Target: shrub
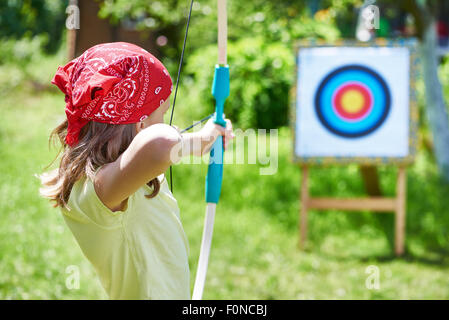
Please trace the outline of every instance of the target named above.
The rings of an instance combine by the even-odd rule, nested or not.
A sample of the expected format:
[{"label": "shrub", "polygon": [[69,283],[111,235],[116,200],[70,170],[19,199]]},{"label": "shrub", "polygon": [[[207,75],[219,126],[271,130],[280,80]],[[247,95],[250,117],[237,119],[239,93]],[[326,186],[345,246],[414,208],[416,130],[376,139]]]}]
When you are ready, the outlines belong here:
[{"label": "shrub", "polygon": [[[294,54],[292,50],[282,43],[266,43],[260,38],[246,38],[234,43],[229,43],[228,50],[228,63],[230,67],[230,84],[231,92],[226,104],[225,111],[226,115],[243,128],[253,127],[260,128],[274,128],[288,124],[289,91],[294,77]],[[217,57],[217,48],[215,44],[202,49],[196,50],[194,54],[189,57],[185,72],[193,76],[193,83],[187,83],[190,101],[199,105],[195,110],[203,115],[209,112],[210,105],[214,103],[211,94],[211,86],[213,78],[213,70]]]}]

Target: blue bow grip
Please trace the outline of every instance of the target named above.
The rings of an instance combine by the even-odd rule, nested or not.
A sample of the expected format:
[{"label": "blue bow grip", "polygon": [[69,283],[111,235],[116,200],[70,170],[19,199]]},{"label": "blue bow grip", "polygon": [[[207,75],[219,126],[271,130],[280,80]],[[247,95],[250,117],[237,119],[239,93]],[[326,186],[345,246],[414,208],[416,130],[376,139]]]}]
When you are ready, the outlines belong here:
[{"label": "blue bow grip", "polygon": [[[212,147],[210,153],[210,157],[205,186],[206,194],[206,203],[218,203],[221,191],[223,170],[223,138],[217,138]],[[212,94],[216,101],[216,106],[214,118],[214,122],[226,128],[226,123],[223,117],[223,109],[225,101],[229,94],[230,89],[229,86],[229,66],[217,65],[216,64],[212,88]]]}]

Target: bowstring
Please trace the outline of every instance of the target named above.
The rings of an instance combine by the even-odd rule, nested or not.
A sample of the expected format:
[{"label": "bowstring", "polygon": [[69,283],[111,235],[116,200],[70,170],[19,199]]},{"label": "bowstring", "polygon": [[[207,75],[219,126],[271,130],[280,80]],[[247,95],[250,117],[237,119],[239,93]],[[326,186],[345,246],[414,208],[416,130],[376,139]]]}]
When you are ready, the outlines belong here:
[{"label": "bowstring", "polygon": [[[169,125],[171,126],[172,124],[175,106],[178,89],[179,82],[181,74],[182,67],[184,56],[185,51],[188,32],[191,16],[193,4],[194,0],[191,0],[186,28],[183,44],[178,70],[176,84],[172,109],[170,119]],[[173,193],[173,189],[172,170],[172,166],[170,166],[170,188],[172,193]]]},{"label": "bowstring", "polygon": [[211,118],[216,114],[214,113],[211,114],[198,121],[184,129],[180,131],[181,134],[189,130],[198,125]]}]

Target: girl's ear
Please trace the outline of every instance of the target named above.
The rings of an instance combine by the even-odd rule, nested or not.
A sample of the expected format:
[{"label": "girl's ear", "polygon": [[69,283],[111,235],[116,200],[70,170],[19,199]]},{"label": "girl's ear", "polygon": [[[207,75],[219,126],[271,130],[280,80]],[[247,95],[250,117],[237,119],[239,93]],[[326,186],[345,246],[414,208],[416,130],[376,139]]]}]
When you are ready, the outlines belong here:
[{"label": "girl's ear", "polygon": [[144,123],[142,122],[138,122],[134,125],[136,125],[136,132],[139,133],[144,127]]}]

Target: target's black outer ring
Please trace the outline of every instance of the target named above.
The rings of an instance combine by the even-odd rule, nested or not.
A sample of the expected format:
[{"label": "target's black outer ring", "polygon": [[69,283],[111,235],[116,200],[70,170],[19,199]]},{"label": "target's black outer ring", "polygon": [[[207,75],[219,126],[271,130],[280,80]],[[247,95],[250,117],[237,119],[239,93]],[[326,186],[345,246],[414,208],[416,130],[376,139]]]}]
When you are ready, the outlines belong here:
[{"label": "target's black outer ring", "polygon": [[[327,75],[321,82],[317,91],[316,92],[314,100],[315,104],[315,110],[321,123],[325,126],[328,130],[337,135],[342,136],[349,138],[358,138],[367,135],[375,130],[381,126],[387,117],[391,108],[391,95],[387,85],[383,78],[377,73],[371,69],[361,65],[352,64],[354,65],[347,65],[336,69]],[[357,70],[365,72],[369,74],[375,78],[380,84],[384,92],[385,96],[385,106],[384,111],[382,115],[379,119],[374,125],[367,129],[356,133],[349,133],[342,131],[338,130],[330,125],[326,120],[321,111],[319,99],[324,88],[331,79],[337,74],[349,70]]]}]

